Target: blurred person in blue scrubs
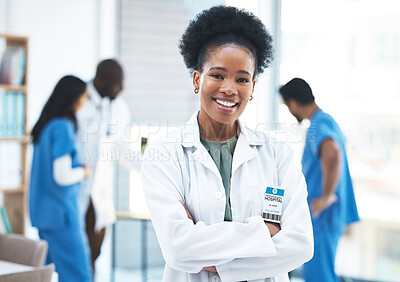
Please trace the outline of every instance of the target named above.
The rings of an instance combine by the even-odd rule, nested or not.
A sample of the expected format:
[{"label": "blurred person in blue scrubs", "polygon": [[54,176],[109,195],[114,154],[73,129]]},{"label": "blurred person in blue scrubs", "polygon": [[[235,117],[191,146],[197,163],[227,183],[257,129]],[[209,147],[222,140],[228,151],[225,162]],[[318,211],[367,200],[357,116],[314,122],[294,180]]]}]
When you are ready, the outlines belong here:
[{"label": "blurred person in blue scrubs", "polygon": [[311,123],[307,133],[305,146],[302,161],[302,170],[307,183],[308,197],[308,202],[312,216],[314,235],[314,256],[309,262],[305,263],[303,269],[305,282],[321,281],[328,282],[338,281],[334,268],[336,251],[339,239],[348,224],[359,221],[358,213],[345,149],[345,138],[338,125],[333,118],[318,107],[309,84],[301,78],[294,78],[279,89],[284,102],[293,116],[300,122],[305,119],[309,119]]},{"label": "blurred person in blue scrubs", "polygon": [[76,144],[76,134],[77,126],[76,113],[88,97],[86,83],[74,76],[65,76],[58,82],[44,107],[40,116],[31,133],[34,149],[31,173],[29,197],[29,209],[32,225],[38,228],[40,238],[47,241],[49,247],[46,263],[54,263],[59,276],[60,282],[69,282],[73,281],[88,282],[93,281],[90,263],[90,258],[86,234],[83,231],[78,208],[78,201],[81,188],[81,181],[91,174],[91,168],[82,165],[79,159]]}]

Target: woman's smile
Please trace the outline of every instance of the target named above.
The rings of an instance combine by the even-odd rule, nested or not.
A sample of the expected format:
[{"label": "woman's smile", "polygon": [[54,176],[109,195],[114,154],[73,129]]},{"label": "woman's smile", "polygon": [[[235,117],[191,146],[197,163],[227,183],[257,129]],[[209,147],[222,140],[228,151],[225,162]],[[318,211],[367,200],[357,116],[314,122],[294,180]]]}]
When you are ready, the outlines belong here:
[{"label": "woman's smile", "polygon": [[226,113],[232,113],[236,110],[239,103],[235,100],[233,100],[222,98],[214,98],[212,99],[216,102],[217,106],[218,109]]}]

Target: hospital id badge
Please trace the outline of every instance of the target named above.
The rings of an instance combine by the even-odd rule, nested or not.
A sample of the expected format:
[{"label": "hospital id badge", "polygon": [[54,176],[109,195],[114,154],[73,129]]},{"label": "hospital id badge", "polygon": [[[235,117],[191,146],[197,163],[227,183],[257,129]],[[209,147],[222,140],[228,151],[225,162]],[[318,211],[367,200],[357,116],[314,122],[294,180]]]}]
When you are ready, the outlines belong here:
[{"label": "hospital id badge", "polygon": [[282,206],[284,193],[284,189],[275,188],[269,187],[267,187],[266,190],[264,199],[263,204],[263,217],[264,221],[267,221],[276,223],[280,223],[281,221]]}]

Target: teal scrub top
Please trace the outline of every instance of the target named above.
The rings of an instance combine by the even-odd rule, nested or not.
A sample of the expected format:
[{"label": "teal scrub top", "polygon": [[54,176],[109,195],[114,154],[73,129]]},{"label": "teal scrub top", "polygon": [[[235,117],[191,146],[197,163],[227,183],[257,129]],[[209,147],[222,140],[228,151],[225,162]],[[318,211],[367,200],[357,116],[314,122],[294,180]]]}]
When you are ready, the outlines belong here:
[{"label": "teal scrub top", "polygon": [[80,191],[80,182],[67,186],[61,186],[56,183],[54,179],[53,164],[54,160],[67,154],[71,156],[73,168],[81,166],[77,152],[74,127],[71,121],[65,118],[55,118],[48,122],[45,126],[40,134],[38,142],[34,144],[34,150],[31,171],[29,194],[29,209],[32,225],[40,229],[50,229],[68,226],[79,226],[78,199]]},{"label": "teal scrub top", "polygon": [[319,231],[330,228],[341,230],[348,224],[359,220],[353,188],[352,180],[350,174],[345,148],[345,138],[335,120],[328,114],[319,109],[312,115],[310,127],[307,132],[306,141],[302,161],[302,170],[307,183],[308,195],[308,204],[311,205],[312,200],[322,195],[322,172],[321,161],[319,153],[319,149],[323,141],[327,139],[332,139],[337,142],[341,149],[341,167],[340,178],[335,193],[339,201],[337,201],[322,212],[318,218],[312,217],[313,227]]},{"label": "teal scrub top", "polygon": [[222,181],[224,186],[226,198],[226,203],[224,221],[232,221],[232,216],[230,202],[230,191],[231,175],[233,155],[236,145],[237,141],[237,137],[233,137],[223,142],[218,142],[206,140],[201,137],[201,142],[208,151],[215,163],[221,175]]}]

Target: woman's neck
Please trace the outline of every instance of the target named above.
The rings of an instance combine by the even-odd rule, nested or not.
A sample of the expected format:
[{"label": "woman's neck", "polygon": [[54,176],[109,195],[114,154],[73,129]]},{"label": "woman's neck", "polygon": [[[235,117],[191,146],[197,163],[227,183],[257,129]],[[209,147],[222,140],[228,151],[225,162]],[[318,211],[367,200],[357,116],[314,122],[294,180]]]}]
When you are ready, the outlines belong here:
[{"label": "woman's neck", "polygon": [[200,133],[200,137],[207,140],[221,142],[225,141],[235,136],[237,136],[237,123],[236,121],[230,124],[222,124],[212,120],[204,121],[201,120],[200,115],[198,118],[199,129]]}]

